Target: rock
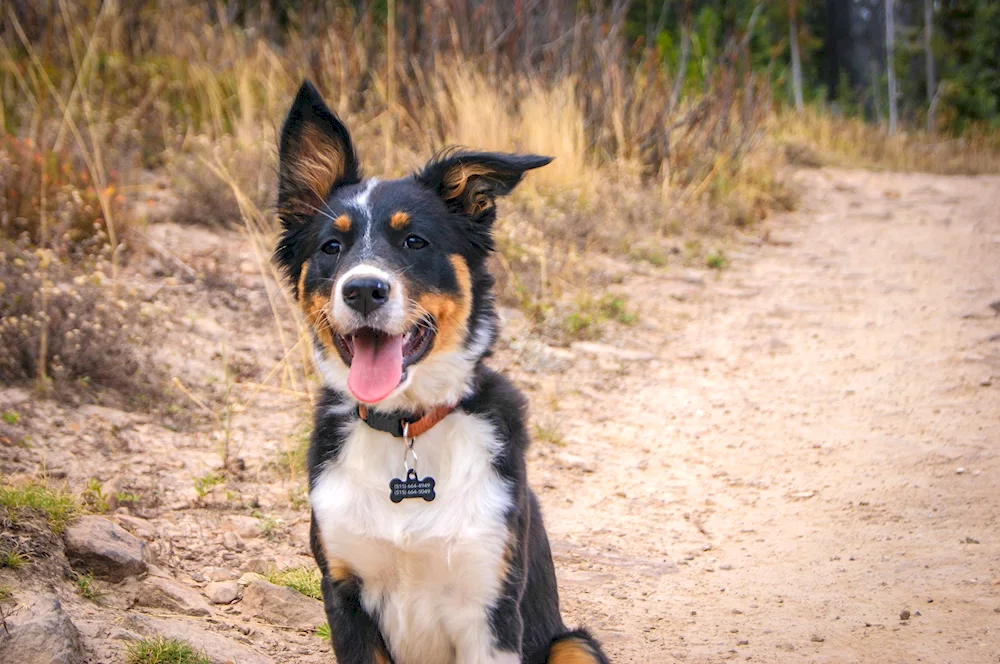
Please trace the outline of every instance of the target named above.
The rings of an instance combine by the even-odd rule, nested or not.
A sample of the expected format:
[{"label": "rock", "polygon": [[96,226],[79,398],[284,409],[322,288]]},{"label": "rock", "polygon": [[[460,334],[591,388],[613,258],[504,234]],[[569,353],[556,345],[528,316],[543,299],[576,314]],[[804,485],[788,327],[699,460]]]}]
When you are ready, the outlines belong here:
[{"label": "rock", "polygon": [[222,567],[210,566],[205,568],[201,573],[204,581],[215,582],[228,581],[233,579],[233,574],[229,569]]},{"label": "rock", "polygon": [[813,634],[811,637],[811,641],[817,643],[821,643],[825,641],[825,637],[822,636],[817,634]]},{"label": "rock", "polygon": [[908,610],[903,610],[899,615],[900,620],[905,621],[909,620],[911,616],[911,612]]},{"label": "rock", "polygon": [[703,273],[699,271],[691,269],[689,269],[672,278],[674,278],[683,282],[698,285],[704,285],[705,281],[705,277]]},{"label": "rock", "polygon": [[260,579],[255,579],[245,588],[240,606],[246,615],[274,624],[302,630],[311,630],[325,622],[326,618],[322,602],[308,597],[290,588],[275,585]]},{"label": "rock", "polygon": [[166,638],[184,640],[197,650],[203,652],[213,664],[273,664],[273,660],[255,649],[219,634],[207,631],[196,622],[182,619],[172,620],[161,619],[135,614],[125,616],[123,626],[146,636],[160,635]]},{"label": "rock", "polygon": [[116,524],[104,518],[96,516],[85,516],[78,519],[66,529],[64,536],[67,557],[72,567],[92,572],[97,577],[113,582],[118,582],[128,577],[144,573],[147,569],[147,563],[144,557],[145,546],[143,542]]},{"label": "rock", "polygon": [[79,633],[55,595],[47,593],[37,596],[29,605],[20,607],[12,616],[6,619],[6,632],[0,631],[0,662],[16,662],[20,664],[82,664],[84,660]]},{"label": "rock", "polygon": [[228,604],[234,601],[238,596],[238,585],[236,581],[209,582],[204,589],[205,594],[213,604]]},{"label": "rock", "polygon": [[600,356],[610,356],[627,361],[648,361],[656,359],[657,355],[644,351],[624,348],[620,348],[606,344],[593,342],[573,342],[570,347],[573,350]]},{"label": "rock", "polygon": [[211,609],[198,592],[173,580],[150,576],[143,582],[139,593],[136,599],[136,605],[145,607],[165,609],[173,612],[195,616],[205,616],[211,614]]},{"label": "rock", "polygon": [[241,551],[245,548],[245,544],[240,536],[230,530],[223,533],[223,543],[226,549],[233,551]]},{"label": "rock", "polygon": [[593,461],[568,453],[562,453],[557,456],[558,463],[564,468],[581,470],[586,473],[594,473],[597,469],[597,464]]},{"label": "rock", "polygon": [[116,515],[115,520],[118,524],[137,537],[146,540],[151,540],[155,538],[156,534],[152,526],[147,520],[129,515]]},{"label": "rock", "polygon": [[232,531],[240,537],[246,539],[250,539],[260,537],[262,533],[260,527],[260,520],[254,517],[245,515],[231,515],[223,522],[222,531]]}]

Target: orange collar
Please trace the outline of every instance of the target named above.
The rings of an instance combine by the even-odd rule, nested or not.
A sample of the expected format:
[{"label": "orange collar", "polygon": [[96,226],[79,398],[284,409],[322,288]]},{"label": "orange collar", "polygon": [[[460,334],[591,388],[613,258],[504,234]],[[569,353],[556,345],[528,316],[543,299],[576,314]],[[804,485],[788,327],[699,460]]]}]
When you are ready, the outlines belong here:
[{"label": "orange collar", "polygon": [[455,410],[458,405],[442,405],[435,407],[418,418],[413,419],[395,414],[385,414],[370,410],[364,404],[359,404],[357,410],[359,418],[369,426],[377,430],[389,433],[396,437],[403,438],[405,433],[407,438],[415,438],[425,433]]}]

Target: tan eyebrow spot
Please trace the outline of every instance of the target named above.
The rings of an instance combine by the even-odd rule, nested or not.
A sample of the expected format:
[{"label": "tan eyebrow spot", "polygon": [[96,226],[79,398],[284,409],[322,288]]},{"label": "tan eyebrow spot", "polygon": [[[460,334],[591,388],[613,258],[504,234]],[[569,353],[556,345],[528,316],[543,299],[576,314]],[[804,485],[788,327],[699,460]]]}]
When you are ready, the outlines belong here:
[{"label": "tan eyebrow spot", "polygon": [[351,221],[350,217],[346,214],[342,214],[335,219],[333,224],[336,230],[347,233],[351,227]]},{"label": "tan eyebrow spot", "polygon": [[409,223],[410,219],[409,215],[405,212],[401,211],[397,211],[392,216],[390,220],[390,225],[392,229],[399,230],[406,226]]}]

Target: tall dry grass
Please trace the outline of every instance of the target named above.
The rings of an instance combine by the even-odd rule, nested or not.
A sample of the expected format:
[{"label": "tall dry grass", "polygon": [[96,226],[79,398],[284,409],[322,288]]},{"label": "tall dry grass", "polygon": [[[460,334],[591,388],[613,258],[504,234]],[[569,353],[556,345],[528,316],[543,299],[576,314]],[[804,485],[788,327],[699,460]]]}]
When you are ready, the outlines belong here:
[{"label": "tall dry grass", "polygon": [[805,161],[807,166],[827,164],[845,167],[903,171],[918,171],[951,175],[1000,173],[1000,132],[986,128],[971,128],[960,137],[930,134],[921,130],[904,130],[891,137],[884,127],[872,124],[855,117],[837,117],[812,106],[801,113],[783,113],[774,118],[773,131],[774,140],[786,145],[793,161]]}]

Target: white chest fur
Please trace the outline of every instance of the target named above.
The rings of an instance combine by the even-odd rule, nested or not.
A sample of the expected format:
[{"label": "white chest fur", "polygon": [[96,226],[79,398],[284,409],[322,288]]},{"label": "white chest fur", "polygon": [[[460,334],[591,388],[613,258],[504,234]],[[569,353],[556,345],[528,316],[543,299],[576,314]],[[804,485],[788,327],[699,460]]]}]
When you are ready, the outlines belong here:
[{"label": "white chest fur", "polygon": [[309,496],[327,557],[343,561],[363,582],[362,601],[368,611],[379,616],[381,630],[396,664],[480,664],[518,661],[515,655],[494,652],[487,614],[499,595],[501,582],[498,574],[506,548],[505,517],[512,504],[510,485],[493,471],[492,461],[500,443],[487,420],[457,410],[417,440],[414,448],[419,456],[418,476],[435,478],[436,500],[409,499],[393,504],[389,497],[389,480],[403,477],[403,441],[358,422],[353,424],[339,458],[323,470]]}]

